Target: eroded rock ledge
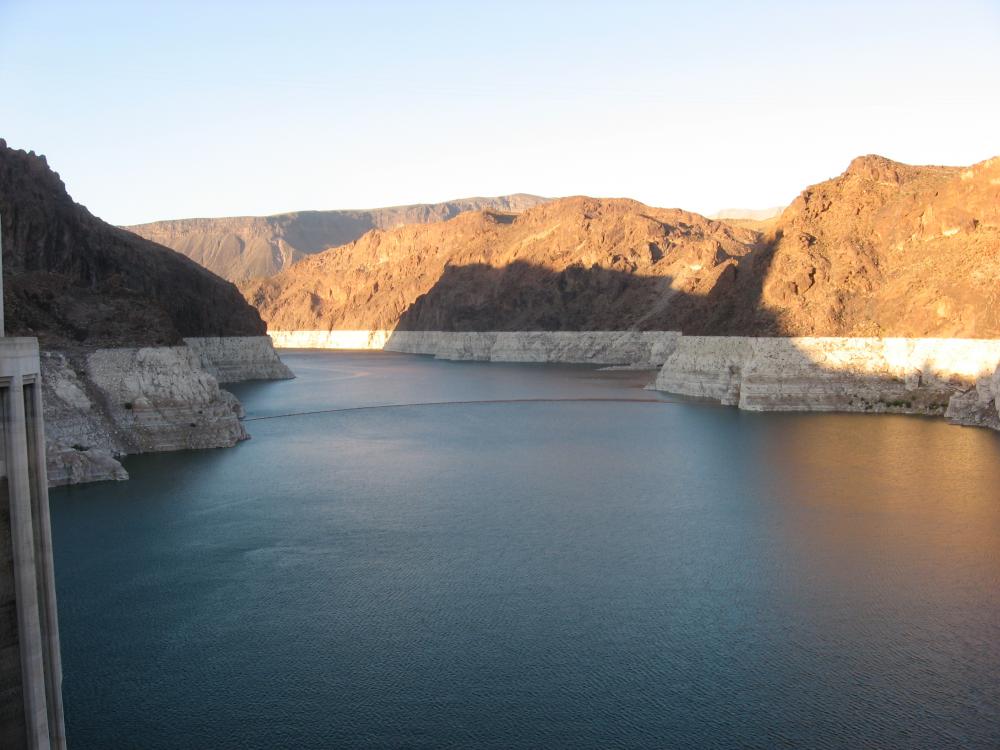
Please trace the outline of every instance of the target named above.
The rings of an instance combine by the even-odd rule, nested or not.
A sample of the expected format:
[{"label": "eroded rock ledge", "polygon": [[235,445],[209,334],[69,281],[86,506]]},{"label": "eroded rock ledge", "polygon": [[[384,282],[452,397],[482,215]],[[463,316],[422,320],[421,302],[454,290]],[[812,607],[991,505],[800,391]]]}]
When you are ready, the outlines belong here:
[{"label": "eroded rock ledge", "polygon": [[550,362],[659,367],[673,350],[681,334],[669,331],[583,331],[469,332],[435,331],[336,330],[332,331],[274,331],[270,334],[277,348],[370,349],[432,355],[440,359],[506,362]]},{"label": "eroded rock ledge", "polygon": [[184,343],[198,355],[203,368],[221,383],[240,382],[250,380],[273,380],[294,378],[294,374],[280,359],[274,349],[271,341],[266,335],[253,337],[215,337],[185,338]]},{"label": "eroded rock ledge", "polygon": [[943,416],[953,423],[1000,428],[996,402],[1000,391],[1000,340],[986,339],[841,338],[837,337],[768,338],[683,336],[665,362],[652,388],[672,393],[708,398],[751,411],[816,411],[887,412]]},{"label": "eroded rock ledge", "polygon": [[250,379],[275,379],[293,376],[279,360],[266,337],[196,339],[184,346],[100,349],[88,351],[42,352],[42,364],[49,482],[52,486],[129,477],[119,460],[129,454],[190,449],[229,447],[249,437],[240,420],[244,411],[235,396],[220,387],[219,383]]}]

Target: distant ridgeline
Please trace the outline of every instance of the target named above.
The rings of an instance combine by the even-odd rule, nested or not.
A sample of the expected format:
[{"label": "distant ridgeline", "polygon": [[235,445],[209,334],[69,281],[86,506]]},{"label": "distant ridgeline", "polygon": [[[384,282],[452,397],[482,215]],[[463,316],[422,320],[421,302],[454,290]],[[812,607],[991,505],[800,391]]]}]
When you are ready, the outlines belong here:
[{"label": "distant ridgeline", "polygon": [[260,217],[201,218],[161,221],[127,227],[130,231],[174,249],[224,278],[237,282],[273,275],[308,255],[350,243],[371,229],[388,229],[406,224],[420,224],[445,221],[467,211],[489,210],[507,213],[516,213],[545,202],[546,198],[525,194],[503,196],[466,198],[439,203],[352,210],[304,211]]}]

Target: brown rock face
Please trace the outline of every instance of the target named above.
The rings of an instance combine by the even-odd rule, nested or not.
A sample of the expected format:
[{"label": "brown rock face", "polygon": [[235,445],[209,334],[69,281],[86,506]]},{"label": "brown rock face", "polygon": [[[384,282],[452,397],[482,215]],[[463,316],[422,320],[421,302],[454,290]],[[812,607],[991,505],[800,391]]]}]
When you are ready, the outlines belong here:
[{"label": "brown rock face", "polygon": [[483,210],[518,212],[542,203],[547,199],[525,194],[516,194],[492,198],[469,198],[434,204],[423,204],[363,210],[309,211],[282,214],[264,217],[205,218],[164,221],[127,227],[131,231],[176,250],[217,274],[235,282],[273,275],[308,255],[350,243],[372,229],[387,229],[406,224],[423,224],[448,220],[463,212]]},{"label": "brown rock face", "polygon": [[175,344],[186,336],[224,336],[261,335],[265,329],[258,313],[243,300],[236,287],[171,250],[107,224],[91,215],[84,207],[73,202],[58,175],[49,168],[44,157],[10,148],[0,139],[0,217],[2,221],[4,300],[8,335],[38,336],[47,345],[83,344],[97,346]]},{"label": "brown rock face", "polygon": [[857,158],[843,175],[805,190],[779,218],[762,224],[717,222],[683,211],[650,208],[634,201],[573,198],[546,203],[516,215],[494,212],[467,213],[440,224],[373,231],[347,246],[311,256],[271,279],[244,284],[242,289],[273,330],[387,329],[436,330],[524,330],[675,329],[691,334],[999,337],[1000,329],[1000,158],[966,168],[908,166],[875,155]]},{"label": "brown rock face", "polygon": [[873,155],[855,159],[843,175],[805,190],[779,218],[777,237],[769,250],[773,255],[761,302],[774,313],[782,331],[803,335],[880,335],[962,337],[1000,337],[1000,158],[965,169],[942,167],[913,167]]},{"label": "brown rock face", "polygon": [[739,275],[754,273],[753,253],[763,238],[757,232],[712,221],[684,211],[650,208],[634,201],[569,198],[545,204],[517,215],[488,212],[467,213],[444,223],[370,232],[352,244],[305,259],[276,277],[247,285],[244,293],[276,330],[394,328],[417,330],[573,330],[686,328],[698,332],[737,318],[743,326],[754,327],[752,299],[739,310],[733,304],[745,291],[735,282]]}]

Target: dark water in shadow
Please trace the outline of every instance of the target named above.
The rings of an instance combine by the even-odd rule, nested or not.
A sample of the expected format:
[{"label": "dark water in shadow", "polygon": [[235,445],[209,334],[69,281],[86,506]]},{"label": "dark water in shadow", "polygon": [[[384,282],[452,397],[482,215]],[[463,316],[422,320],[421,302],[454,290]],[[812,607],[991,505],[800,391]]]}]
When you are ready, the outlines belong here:
[{"label": "dark water in shadow", "polygon": [[[416,407],[314,415],[249,423],[254,439],[234,449],[137,457],[126,462],[133,479],[51,493],[69,737],[73,748],[622,747],[997,748],[1000,738],[1000,435],[919,418],[851,415],[761,415],[699,405],[584,402]],[[299,380],[238,386],[251,417],[363,404],[476,399],[649,397],[637,388],[647,376],[570,367],[444,363],[406,355],[310,353],[286,356]]]}]

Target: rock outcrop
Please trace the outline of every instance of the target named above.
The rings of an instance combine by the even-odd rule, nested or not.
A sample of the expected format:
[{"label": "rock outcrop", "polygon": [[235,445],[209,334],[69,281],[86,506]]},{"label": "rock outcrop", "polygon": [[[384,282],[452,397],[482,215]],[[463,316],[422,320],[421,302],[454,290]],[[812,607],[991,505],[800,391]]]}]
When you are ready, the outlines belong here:
[{"label": "rock outcrop", "polygon": [[71,356],[52,352],[42,354],[42,361],[49,481],[54,485],[128,477],[118,460],[128,454],[202,448],[228,447],[248,437],[240,420],[243,411],[235,396],[220,388],[217,380],[202,368],[199,356],[188,346],[100,349]]},{"label": "rock outcrop", "polygon": [[230,383],[251,380],[273,380],[294,378],[293,373],[280,359],[275,351],[270,337],[213,337],[187,338],[183,341],[199,358],[202,368],[211,375],[220,383]]},{"label": "rock outcrop", "polygon": [[987,374],[977,379],[974,387],[955,395],[950,399],[945,416],[949,421],[960,424],[979,426],[1000,430],[1000,366],[991,374]]},{"label": "rock outcrop", "polygon": [[1000,157],[965,168],[909,166],[874,155],[856,158],[841,176],[805,190],[778,219],[776,237],[767,249],[769,270],[762,285],[761,306],[770,311],[776,324],[774,332],[783,335],[812,336],[1000,337],[1000,172]]},{"label": "rock outcrop", "polygon": [[957,423],[1000,427],[997,414],[998,372],[1000,365],[1000,340],[806,337],[796,338],[692,337],[680,337],[652,387],[661,391],[711,399],[751,411],[817,411],[884,412],[942,415]]},{"label": "rock outcrop", "polygon": [[100,349],[87,357],[87,374],[103,396],[103,407],[115,423],[123,428],[134,453],[228,446],[248,437],[239,419],[242,415],[242,408],[235,396],[219,387],[219,382],[201,368],[199,357],[187,346],[131,349]]},{"label": "rock outcrop", "polygon": [[389,336],[384,348],[389,351],[431,354],[440,359],[492,361],[496,362],[581,363],[654,367],[661,365],[673,349],[680,334],[669,332],[601,331],[577,332],[424,332],[397,331]]},{"label": "rock outcrop", "polygon": [[524,194],[516,194],[498,197],[459,199],[440,203],[357,210],[306,211],[261,217],[202,218],[162,221],[128,227],[130,231],[180,252],[223,278],[238,282],[273,275],[308,255],[350,243],[372,229],[389,229],[406,224],[422,224],[444,221],[464,212],[484,210],[517,212],[544,202],[545,198]]},{"label": "rock outcrop", "polygon": [[126,453],[125,438],[101,405],[102,397],[99,390],[87,379],[85,359],[72,363],[65,354],[54,352],[41,352],[41,364],[48,475],[49,484],[54,486],[95,481],[128,479],[128,474],[119,461]]}]

